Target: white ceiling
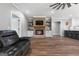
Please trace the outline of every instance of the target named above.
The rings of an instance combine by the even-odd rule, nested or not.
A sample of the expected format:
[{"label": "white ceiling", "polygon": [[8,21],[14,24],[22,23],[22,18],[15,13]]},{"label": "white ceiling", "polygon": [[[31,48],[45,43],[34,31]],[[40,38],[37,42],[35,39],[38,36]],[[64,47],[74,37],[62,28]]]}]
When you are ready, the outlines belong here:
[{"label": "white ceiling", "polygon": [[28,16],[50,16],[52,9],[48,6],[52,4],[53,3],[15,3],[16,7],[22,11]]}]

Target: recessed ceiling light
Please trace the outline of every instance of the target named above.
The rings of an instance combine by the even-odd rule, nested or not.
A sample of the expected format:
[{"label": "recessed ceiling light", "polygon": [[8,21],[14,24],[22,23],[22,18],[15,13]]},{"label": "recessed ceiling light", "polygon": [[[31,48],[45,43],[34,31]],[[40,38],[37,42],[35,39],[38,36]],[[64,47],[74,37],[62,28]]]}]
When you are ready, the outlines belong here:
[{"label": "recessed ceiling light", "polygon": [[49,11],[53,14],[55,12],[53,11]]},{"label": "recessed ceiling light", "polygon": [[26,14],[30,14],[30,11],[28,10],[26,10]]}]

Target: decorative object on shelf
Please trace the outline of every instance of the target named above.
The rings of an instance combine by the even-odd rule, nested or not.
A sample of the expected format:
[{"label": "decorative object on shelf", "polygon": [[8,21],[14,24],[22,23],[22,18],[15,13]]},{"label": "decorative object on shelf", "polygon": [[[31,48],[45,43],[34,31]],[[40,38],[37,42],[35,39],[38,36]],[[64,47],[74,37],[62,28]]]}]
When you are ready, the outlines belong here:
[{"label": "decorative object on shelf", "polygon": [[55,3],[49,6],[53,8],[51,9],[57,9],[55,10],[64,9],[66,7],[70,8],[72,5],[73,4],[77,5],[79,3]]},{"label": "decorative object on shelf", "polygon": [[67,26],[71,26],[72,25],[72,21],[70,20],[66,21],[65,22],[66,27]]},{"label": "decorative object on shelf", "polygon": [[67,25],[65,26],[69,25],[69,22],[64,23]]},{"label": "decorative object on shelf", "polygon": [[28,23],[28,30],[33,30],[33,19],[31,18],[29,18]]},{"label": "decorative object on shelf", "polygon": [[46,27],[47,25],[46,30],[51,30],[51,18],[50,18],[46,20]]},{"label": "decorative object on shelf", "polygon": [[69,31],[72,25],[72,21],[71,20],[67,20],[66,22],[65,20],[65,26]]}]

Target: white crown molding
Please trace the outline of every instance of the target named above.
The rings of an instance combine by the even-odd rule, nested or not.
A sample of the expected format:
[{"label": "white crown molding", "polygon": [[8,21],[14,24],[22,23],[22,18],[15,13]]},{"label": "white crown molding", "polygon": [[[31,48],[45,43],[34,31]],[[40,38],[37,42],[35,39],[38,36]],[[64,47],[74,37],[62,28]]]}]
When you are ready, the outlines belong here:
[{"label": "white crown molding", "polygon": [[11,5],[19,11],[22,12],[24,11],[21,11],[20,7],[19,9],[18,6],[17,7],[15,3],[11,3],[13,4]]}]

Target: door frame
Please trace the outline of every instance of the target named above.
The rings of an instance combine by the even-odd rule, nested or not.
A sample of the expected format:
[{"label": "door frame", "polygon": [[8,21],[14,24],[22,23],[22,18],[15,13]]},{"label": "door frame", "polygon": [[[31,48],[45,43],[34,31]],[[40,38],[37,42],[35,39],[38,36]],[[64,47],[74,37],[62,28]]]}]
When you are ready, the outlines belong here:
[{"label": "door frame", "polygon": [[[62,20],[54,20],[53,23],[58,22],[60,22],[60,35],[58,36],[63,36],[62,27],[62,22],[63,24]],[[57,35],[55,33],[52,35]],[[55,24],[54,23],[54,25],[55,25]]]}]

